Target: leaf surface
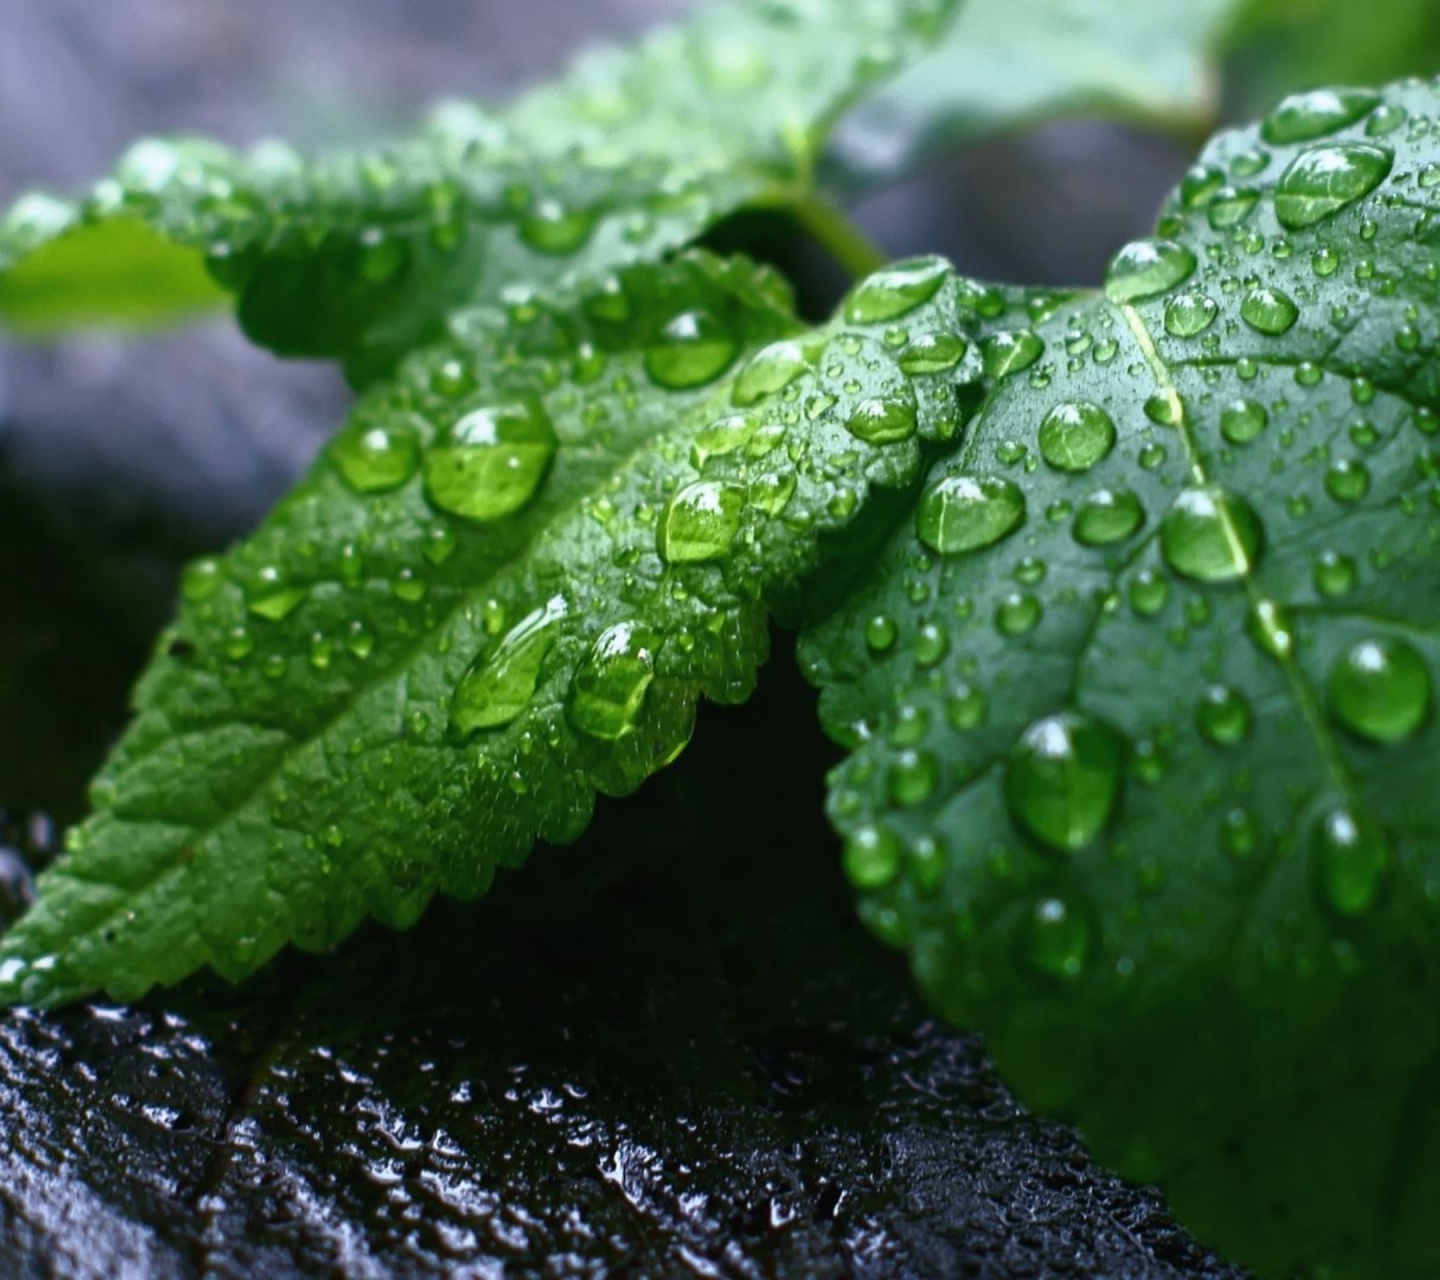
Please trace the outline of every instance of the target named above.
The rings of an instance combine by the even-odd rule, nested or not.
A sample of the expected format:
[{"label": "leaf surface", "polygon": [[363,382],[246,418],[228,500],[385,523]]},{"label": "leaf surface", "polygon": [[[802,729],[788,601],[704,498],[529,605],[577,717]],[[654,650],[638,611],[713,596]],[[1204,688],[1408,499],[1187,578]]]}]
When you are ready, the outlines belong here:
[{"label": "leaf surface", "polygon": [[1158,1181],[1191,1227],[1264,1274],[1427,1276],[1440,1265],[1434,1205],[1440,1164],[1440,821],[1433,776],[1440,745],[1433,684],[1440,669],[1440,418],[1437,91],[1413,82],[1381,94],[1337,90],[1287,100],[1263,125],[1216,138],[1163,214],[1157,238],[1125,247],[1111,264],[1105,294],[1067,304],[1019,336],[991,334],[984,347],[1009,368],[954,451],[939,463],[866,584],[805,638],[803,657],[831,733],[854,750],[833,776],[830,807],[873,930],[908,951],[919,980],[945,1015],[980,1030],[1022,1098],[1075,1119],[1100,1156],[1140,1181]]}]

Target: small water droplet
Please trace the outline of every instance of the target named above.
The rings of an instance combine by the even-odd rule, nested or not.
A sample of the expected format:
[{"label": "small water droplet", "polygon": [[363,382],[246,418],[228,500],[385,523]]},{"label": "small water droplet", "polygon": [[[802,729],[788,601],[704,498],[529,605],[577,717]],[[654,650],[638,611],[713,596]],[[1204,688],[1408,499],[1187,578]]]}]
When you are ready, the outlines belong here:
[{"label": "small water droplet", "polygon": [[1132,609],[1142,617],[1151,617],[1160,612],[1168,600],[1170,587],[1167,578],[1148,568],[1139,572],[1131,583],[1127,593]]},{"label": "small water droplet", "polygon": [[1108,823],[1118,803],[1123,775],[1123,741],[1112,728],[1082,713],[1066,711],[1037,720],[1024,731],[1008,759],[1006,793],[1010,812],[1018,824],[1041,842],[1059,850],[1078,850],[1096,839]]},{"label": "small water droplet", "polygon": [[648,376],[660,387],[678,390],[701,386],[714,380],[730,366],[739,351],[738,343],[727,327],[710,312],[696,309],[684,312],[671,319],[644,353],[644,367]]},{"label": "small water droplet", "polygon": [[800,341],[786,339],[773,343],[761,349],[749,360],[737,376],[732,389],[732,403],[738,407],[748,407],[785,389],[801,377],[810,367],[810,354]]},{"label": "small water droplet", "polygon": [[1223,685],[1212,685],[1205,690],[1197,707],[1196,720],[1202,734],[1210,741],[1223,746],[1233,746],[1244,740],[1250,731],[1252,719],[1249,705],[1243,695]]},{"label": "small water droplet", "polygon": [[1217,486],[1187,488],[1176,499],[1161,523],[1161,547],[1167,563],[1179,573],[1201,582],[1223,582],[1235,580],[1250,572],[1257,560],[1262,541],[1262,527],[1259,517],[1244,499]]},{"label": "small water droplet", "polygon": [[1072,981],[1081,976],[1088,956],[1090,945],[1090,930],[1084,915],[1059,898],[1046,898],[1036,903],[1030,914],[1025,942],[1025,954],[1028,961],[1039,972],[1055,978]]},{"label": "small water droplet", "polygon": [[924,256],[897,262],[862,280],[851,292],[844,305],[844,318],[851,323],[866,324],[881,323],[908,314],[934,296],[951,272],[950,264],[938,256]]},{"label": "small water droplet", "polygon": [[543,198],[519,222],[520,236],[527,245],[538,252],[551,255],[566,255],[576,251],[589,239],[597,220],[592,212],[582,208],[573,208],[554,198]]},{"label": "small water droplet", "polygon": [[1243,860],[1251,856],[1259,846],[1261,834],[1261,826],[1254,814],[1243,808],[1229,810],[1222,818],[1220,825],[1220,842],[1223,850],[1231,857],[1237,860]]},{"label": "small water droplet", "polygon": [[1352,732],[1379,742],[1394,743],[1414,733],[1427,717],[1431,702],[1431,678],[1422,658],[1413,647],[1401,639],[1367,639],[1352,646],[1332,668],[1328,682],[1328,700],[1337,719]]},{"label": "small water droplet", "polygon": [[905,373],[912,376],[945,372],[955,367],[968,351],[968,342],[958,334],[938,332],[919,336],[911,343],[898,360],[900,369]]},{"label": "small water droplet", "polygon": [[986,338],[981,344],[982,362],[986,376],[997,379],[1013,375],[1031,366],[1044,351],[1044,343],[1033,331],[1027,330],[1002,330]]},{"label": "small water droplet", "polygon": [[1274,204],[1277,219],[1288,229],[1297,230],[1311,226],[1333,215],[1367,195],[1380,185],[1390,173],[1394,157],[1387,147],[1362,143],[1348,143],[1316,147],[1301,153],[1284,172],[1275,191]]},{"label": "small water droplet", "polygon": [[1080,544],[1093,547],[1108,546],[1125,540],[1137,532],[1144,523],[1145,512],[1139,499],[1130,489],[1100,489],[1082,501],[1076,511],[1072,535]]},{"label": "small water droplet", "polygon": [[253,614],[271,621],[280,621],[289,616],[306,598],[308,591],[305,587],[287,583],[281,569],[277,566],[265,566],[258,571],[255,582],[246,590],[247,609]]},{"label": "small water droplet", "polygon": [[601,741],[615,742],[634,729],[655,673],[655,654],[660,644],[660,635],[637,622],[628,621],[609,626],[591,645],[577,668],[566,705],[566,717],[577,730]]},{"label": "small water droplet", "polygon": [[1370,473],[1364,464],[1356,460],[1342,458],[1334,461],[1327,470],[1324,483],[1327,493],[1336,501],[1350,503],[1358,501],[1368,493],[1371,481]]},{"label": "small water droplet", "polygon": [[953,555],[979,550],[995,545],[1023,525],[1026,513],[1024,494],[1017,485],[1004,477],[991,475],[951,475],[931,484],[922,495],[917,512],[916,527],[918,536],[924,544],[942,555]]},{"label": "small water droplet", "polygon": [[1373,90],[1356,88],[1317,89],[1294,94],[1283,99],[1261,125],[1261,135],[1269,143],[1281,145],[1312,141],[1338,131],[1354,123],[1372,111],[1380,103],[1380,95]]},{"label": "small water droplet", "polygon": [[843,853],[843,864],[851,883],[858,889],[877,889],[889,884],[899,872],[903,850],[899,840],[888,830],[871,825],[866,825],[859,828],[846,840]]},{"label": "small water droplet", "polygon": [[527,398],[513,402],[476,408],[460,417],[431,448],[423,461],[426,493],[436,507],[451,514],[478,521],[497,519],[520,509],[536,494],[559,444],[550,418],[537,398]]},{"label": "small water droplet", "polygon": [[1141,240],[1125,245],[1111,260],[1106,275],[1105,292],[1110,301],[1123,305],[1141,301],[1161,295],[1190,277],[1196,266],[1196,256],[1182,245],[1166,240]]},{"label": "small water droplet", "polygon": [[952,689],[946,703],[946,719],[952,727],[962,732],[974,729],[985,723],[988,717],[988,700],[984,690],[962,681]]},{"label": "small water droplet", "polygon": [[1294,301],[1282,291],[1260,287],[1249,291],[1242,300],[1240,308],[1241,317],[1250,327],[1267,336],[1279,336],[1288,331],[1297,322],[1299,310]]},{"label": "small water droplet", "polygon": [[1331,550],[1323,552],[1316,557],[1314,568],[1314,582],[1319,593],[1327,597],[1334,598],[1344,595],[1352,589],[1356,578],[1356,565],[1354,560],[1346,554]]},{"label": "small water droplet", "polygon": [[995,625],[1002,635],[1013,637],[1028,633],[1037,626],[1043,614],[1043,608],[1038,598],[1028,593],[1014,592],[1006,595],[997,607],[995,614]]},{"label": "small water droplet", "polygon": [[903,393],[864,399],[847,419],[846,426],[850,433],[867,444],[880,445],[902,441],[914,434],[917,424],[917,407],[913,391],[906,385]]},{"label": "small water droplet", "polygon": [[329,457],[348,486],[357,492],[367,494],[388,492],[406,483],[419,469],[421,454],[420,434],[414,424],[403,420],[385,424],[367,423],[362,419],[355,422],[333,441],[329,448]]},{"label": "small water droplet", "polygon": [[1088,402],[1071,402],[1055,406],[1045,416],[1039,428],[1039,444],[1041,455],[1050,466],[1062,471],[1081,472],[1088,470],[1106,457],[1114,447],[1116,436],[1115,426],[1109,414],[1099,406]]},{"label": "small water droplet", "polygon": [[918,750],[905,750],[900,753],[890,767],[887,784],[891,801],[900,807],[913,807],[923,803],[931,797],[938,781],[939,768],[934,756],[929,752]]},{"label": "small water droplet", "polygon": [[555,638],[558,626],[569,610],[566,600],[557,595],[529,614],[508,631],[491,652],[478,656],[460,680],[451,701],[451,722],[463,737],[480,730],[504,727],[519,717],[529,706],[538,683],[542,666]]},{"label": "small water droplet", "polygon": [[1344,917],[1360,916],[1377,900],[1390,860],[1388,844],[1381,833],[1346,806],[1339,806],[1326,813],[1315,825],[1311,846],[1315,876],[1322,899],[1331,910]]},{"label": "small water droplet", "polygon": [[1249,216],[1259,201],[1260,195],[1258,191],[1248,187],[1226,186],[1218,191],[1207,210],[1207,221],[1213,230],[1225,230],[1240,224]]},{"label": "small water droplet", "polygon": [[735,484],[705,481],[692,484],[678,491],[665,506],[657,530],[657,550],[668,563],[692,563],[725,558],[740,529],[746,504],[746,491]]},{"label": "small water droplet", "polygon": [[1221,432],[1225,439],[1234,444],[1245,444],[1251,442],[1263,432],[1268,424],[1269,416],[1265,407],[1257,402],[1241,398],[1231,402],[1222,410],[1220,421]]}]

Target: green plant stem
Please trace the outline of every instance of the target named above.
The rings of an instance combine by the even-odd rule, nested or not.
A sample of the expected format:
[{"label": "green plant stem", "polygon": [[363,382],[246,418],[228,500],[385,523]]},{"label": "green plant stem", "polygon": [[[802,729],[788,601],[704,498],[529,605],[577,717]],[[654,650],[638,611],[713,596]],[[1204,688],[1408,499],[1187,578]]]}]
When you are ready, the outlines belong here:
[{"label": "green plant stem", "polygon": [[841,210],[821,196],[812,193],[795,204],[793,212],[800,223],[853,279],[858,279],[880,269],[890,260],[890,256],[874,243],[864,231]]}]

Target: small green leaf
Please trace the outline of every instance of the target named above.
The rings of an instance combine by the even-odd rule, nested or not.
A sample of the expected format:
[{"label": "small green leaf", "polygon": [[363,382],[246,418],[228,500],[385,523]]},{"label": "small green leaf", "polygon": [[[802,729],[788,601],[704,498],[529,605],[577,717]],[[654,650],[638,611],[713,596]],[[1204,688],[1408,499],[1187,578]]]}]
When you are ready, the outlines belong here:
[{"label": "small green leaf", "polygon": [[1440,93],[1413,81],[1380,94],[1318,93],[1284,102],[1262,126],[1218,137],[1165,210],[1156,235],[1116,255],[1103,294],[1068,303],[1033,324],[1029,341],[989,333],[993,389],[964,436],[935,467],[864,585],[803,639],[828,730],[854,752],[834,773],[830,805],[867,921],[882,938],[909,950],[918,979],[944,1014],[980,1031],[1022,1098],[1075,1120],[1100,1156],[1136,1180],[1159,1182],[1191,1228],[1265,1275],[1433,1277],[1440,1257],[1440,807],[1435,786],[1440,668],[1440,302],[1433,226],[1440,222]]},{"label": "small green leaf", "polygon": [[[142,140],[85,199],[71,203],[36,194],[20,201],[0,225],[0,318],[31,334],[92,322],[155,322],[221,296],[203,283],[200,264],[236,299],[240,322],[251,339],[287,355],[345,357],[357,382],[381,374],[409,349],[437,337],[450,310],[512,291],[542,302],[626,264],[650,261],[691,242],[724,216],[746,205],[794,206],[808,197],[817,151],[836,117],[870,86],[933,44],[955,0],[741,0],[713,6],[627,50],[603,51],[581,59],[569,78],[493,114],[460,102],[440,108],[421,137],[389,146],[304,157],[275,142],[240,153],[202,139]],[[157,236],[115,235],[116,224],[150,227]],[[187,252],[159,253],[156,237]]]},{"label": "small green leaf", "polygon": [[[453,339],[408,358],[397,375],[367,393],[313,472],[245,546],[189,570],[181,610],[136,693],[137,719],[93,787],[94,816],[71,834],[69,851],[41,881],[39,903],[0,943],[0,999],[55,1003],[100,989],[125,999],[209,965],[231,979],[246,975],[287,943],[328,948],[370,914],[398,927],[413,921],[436,890],[467,898],[484,892],[498,866],[518,864],[536,839],[569,842],[586,826],[595,793],[626,794],[684,748],[698,696],[731,703],[747,697],[767,649],[768,625],[880,493],[914,485],[925,445],[960,429],[950,378],[913,386],[885,344],[844,324],[802,333],[783,287],[769,271],[695,254],[666,266],[631,268],[566,307],[480,308],[455,318]],[[943,298],[913,318],[953,336],[970,323]],[[884,416],[910,424],[876,442],[850,424]],[[978,378],[980,355],[970,348],[951,376]]]},{"label": "small green leaf", "polygon": [[862,106],[840,131],[835,144],[835,167],[843,181],[852,185],[884,181],[918,166],[958,144],[1040,123],[1062,115],[1097,114],[1146,123],[1203,124],[1214,118],[1219,83],[1214,65],[1220,44],[1244,0],[1188,0],[1184,3],[1149,0],[968,0],[940,46]]}]

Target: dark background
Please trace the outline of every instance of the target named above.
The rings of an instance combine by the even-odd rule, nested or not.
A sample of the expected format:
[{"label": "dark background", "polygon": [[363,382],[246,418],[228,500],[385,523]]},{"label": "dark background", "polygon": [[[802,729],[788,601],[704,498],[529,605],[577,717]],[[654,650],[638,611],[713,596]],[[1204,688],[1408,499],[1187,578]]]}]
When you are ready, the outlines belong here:
[{"label": "dark background", "polygon": [[[704,710],[695,746],[630,802],[603,805],[593,829],[574,851],[541,850],[481,906],[439,905],[405,938],[371,928],[331,958],[288,957],[236,992],[206,979],[131,1009],[0,1015],[0,1274],[21,1276],[406,1275],[1238,1276],[1191,1243],[1155,1199],[1092,1167],[1069,1132],[1031,1119],[1003,1091],[974,1040],[939,1029],[917,1003],[902,965],[859,930],[821,807],[824,770],[833,759],[780,636],[759,698],[743,711]],[[331,370],[276,363],[218,324],[138,342],[93,335],[45,348],[0,347],[0,805],[0,840],[43,862],[54,837],[37,813],[76,814],[86,778],[123,721],[125,693],[167,611],[178,564],[243,534],[304,465],[343,411],[347,394]],[[273,132],[310,143],[350,139],[403,124],[436,95],[497,96],[552,70],[595,33],[633,31],[683,6],[658,0],[244,0],[0,0],[0,207],[34,184],[64,189],[91,180],[138,132],[202,131],[239,144]],[[968,273],[1032,282],[1091,282],[1113,246],[1144,228],[1183,160],[1174,144],[1081,122],[974,149],[861,207],[860,218],[889,251],[945,251]],[[820,266],[801,283],[817,307],[834,281]]]}]

